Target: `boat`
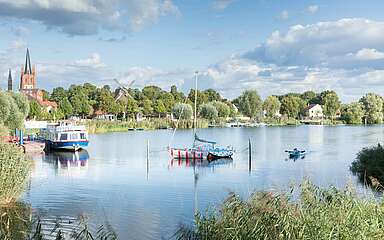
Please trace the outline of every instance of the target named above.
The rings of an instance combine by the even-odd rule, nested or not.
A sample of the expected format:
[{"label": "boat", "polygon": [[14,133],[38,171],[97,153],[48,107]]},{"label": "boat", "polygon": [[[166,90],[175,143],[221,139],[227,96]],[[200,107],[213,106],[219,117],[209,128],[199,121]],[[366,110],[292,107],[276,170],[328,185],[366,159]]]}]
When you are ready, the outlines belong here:
[{"label": "boat", "polygon": [[81,125],[75,125],[69,122],[58,122],[60,123],[48,124],[46,129],[43,129],[41,133],[45,142],[45,150],[64,150],[77,151],[83,149],[87,147],[89,143],[88,133],[85,126]]},{"label": "boat", "polygon": [[305,155],[306,153],[306,151],[304,150],[299,150],[296,148],[292,149],[294,150],[285,150],[287,151],[284,151],[288,153],[290,158],[297,158]]},{"label": "boat", "polygon": [[[225,147],[216,147],[217,142],[203,139],[199,138],[196,133],[197,117],[197,76],[198,72],[195,72],[195,90],[194,113],[194,140],[192,148],[180,148],[168,147],[169,153],[172,158],[177,159],[198,159],[209,160],[209,161],[218,159],[223,158],[231,158],[235,150],[231,146]],[[173,137],[177,128],[177,126],[174,130]]]}]

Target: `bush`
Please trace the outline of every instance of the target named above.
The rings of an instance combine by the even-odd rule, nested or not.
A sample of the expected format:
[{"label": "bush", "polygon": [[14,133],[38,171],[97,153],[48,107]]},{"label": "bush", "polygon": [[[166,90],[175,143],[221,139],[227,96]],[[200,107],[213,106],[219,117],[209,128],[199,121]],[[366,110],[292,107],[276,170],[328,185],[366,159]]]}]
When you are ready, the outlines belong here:
[{"label": "bush", "polygon": [[242,200],[238,195],[232,194],[224,201],[219,210],[204,216],[197,214],[195,222],[195,228],[181,227],[176,235],[178,239],[218,239],[222,240],[229,239],[313,239],[384,239],[384,204],[373,199],[359,199],[350,187],[341,192],[335,188],[321,189],[307,182],[301,186],[301,195],[297,201],[292,202],[292,194],[277,194],[265,192],[256,192],[246,201]]},{"label": "bush", "polygon": [[0,142],[0,204],[7,204],[12,202],[18,198],[23,191],[30,172],[31,164],[30,160],[27,159],[21,149],[15,145],[2,142]]},{"label": "bush", "polygon": [[358,175],[361,181],[365,182],[372,183],[371,181],[372,177],[376,179],[383,184],[384,180],[384,149],[381,144],[377,144],[379,145],[368,148],[363,148],[357,155],[356,160],[352,164],[350,169],[353,173]]},{"label": "bush", "polygon": [[205,103],[207,104],[203,104],[200,106],[200,110],[199,112],[200,116],[211,121],[212,121],[218,118],[218,112],[214,105],[210,103]]},{"label": "bush", "polygon": [[22,240],[24,239],[28,239],[28,233],[30,232],[32,224],[31,213],[32,211],[30,205],[23,203],[17,202],[9,206],[0,206],[0,239],[10,240],[13,239],[18,239]]},{"label": "bush", "polygon": [[182,103],[177,103],[174,107],[172,111],[175,118],[178,119],[185,119],[183,120],[191,119],[193,112],[191,105]]},{"label": "bush", "polygon": [[218,101],[213,101],[212,103],[213,105],[216,109],[218,113],[218,117],[225,118],[229,117],[230,113],[231,115],[231,110],[229,106],[226,103]]}]

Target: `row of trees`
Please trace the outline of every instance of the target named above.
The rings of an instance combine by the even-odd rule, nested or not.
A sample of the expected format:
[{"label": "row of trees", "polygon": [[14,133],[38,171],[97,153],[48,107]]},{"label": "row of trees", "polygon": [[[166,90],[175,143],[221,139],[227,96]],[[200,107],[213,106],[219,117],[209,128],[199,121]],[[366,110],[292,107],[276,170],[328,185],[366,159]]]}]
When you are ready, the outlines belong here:
[{"label": "row of trees", "polygon": [[[282,115],[292,119],[299,119],[305,115],[305,108],[311,104],[322,104],[324,116],[332,120],[341,115],[341,119],[348,123],[358,124],[365,120],[368,124],[380,123],[383,121],[383,98],[377,94],[369,93],[356,102],[342,105],[336,92],[327,90],[319,93],[308,91],[301,93],[290,93],[282,95],[275,95],[269,96],[263,101],[256,90],[246,90],[238,97],[232,101],[222,98],[219,93],[212,89],[197,92],[198,116],[212,121],[218,118],[224,118],[241,114],[257,120],[265,116],[269,119],[278,118]],[[58,109],[50,113],[43,111],[37,102],[31,101],[30,117],[41,119],[60,119],[75,115],[83,117],[90,117],[97,111],[116,115],[121,117],[126,116],[133,118],[138,112],[146,116],[161,116],[172,113],[178,119],[182,113],[181,118],[190,119],[193,113],[193,106],[195,95],[195,90],[191,89],[188,95],[178,90],[176,86],[172,86],[170,91],[166,91],[156,86],[147,86],[142,89],[128,89],[130,97],[122,96],[117,102],[115,97],[119,94],[120,88],[112,91],[109,85],[100,88],[88,83],[82,85],[73,85],[66,89],[60,87],[54,88],[51,93],[46,92],[44,96],[47,100],[58,102]]]}]

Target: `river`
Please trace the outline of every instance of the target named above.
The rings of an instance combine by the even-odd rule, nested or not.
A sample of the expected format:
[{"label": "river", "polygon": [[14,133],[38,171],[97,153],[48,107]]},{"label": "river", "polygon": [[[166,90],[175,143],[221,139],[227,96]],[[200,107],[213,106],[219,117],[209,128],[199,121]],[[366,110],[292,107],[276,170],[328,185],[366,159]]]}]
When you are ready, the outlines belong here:
[{"label": "river", "polygon": [[[360,149],[383,141],[383,126],[295,126],[289,127],[221,128],[198,129],[198,133],[201,138],[216,140],[221,145],[231,145],[238,151],[232,160],[219,161],[209,164],[205,162],[199,163],[194,167],[190,161],[172,161],[165,150],[171,140],[172,130],[139,131],[90,135],[90,145],[87,151],[76,154],[68,153],[60,153],[34,156],[35,162],[31,179],[23,198],[25,202],[30,203],[35,212],[47,218],[66,217],[75,218],[82,214],[88,217],[92,228],[107,221],[113,226],[121,239],[169,239],[181,224],[192,224],[194,212],[198,210],[202,211],[219,203],[233,190],[246,198],[253,190],[266,190],[283,191],[293,184],[299,184],[306,176],[314,183],[321,186],[335,185],[342,188],[348,181],[356,185],[358,189],[363,189],[357,178],[350,173],[349,166]],[[192,130],[181,130],[176,132],[171,145],[182,147],[191,145],[193,138]],[[284,151],[295,147],[307,150],[308,154],[302,159],[290,160]],[[249,171],[247,147],[249,138],[253,144],[251,171]],[[147,140],[149,140],[150,151],[148,163],[146,158]]]}]

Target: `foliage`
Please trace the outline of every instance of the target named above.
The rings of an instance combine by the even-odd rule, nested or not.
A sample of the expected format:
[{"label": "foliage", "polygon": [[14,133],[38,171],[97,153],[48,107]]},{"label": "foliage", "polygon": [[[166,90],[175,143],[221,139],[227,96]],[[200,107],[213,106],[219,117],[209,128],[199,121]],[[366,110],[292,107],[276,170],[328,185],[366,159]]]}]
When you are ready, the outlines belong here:
[{"label": "foliage", "polygon": [[335,91],[325,91],[322,97],[323,107],[323,111],[325,116],[331,118],[332,120],[335,116],[338,110],[340,110],[340,106],[341,106],[339,99]]},{"label": "foliage", "polygon": [[214,101],[210,103],[216,108],[216,109],[218,113],[218,117],[225,118],[229,117],[231,113],[231,109],[230,109],[229,105],[223,102],[218,101]]},{"label": "foliage", "polygon": [[25,156],[21,149],[15,145],[2,142],[0,142],[0,204],[6,204],[11,202],[17,199],[24,189],[26,182],[28,178],[31,166],[30,161]]},{"label": "foliage", "polygon": [[31,100],[33,101],[30,101],[30,107],[29,118],[37,119],[41,119],[42,118],[43,110],[39,103],[35,100]]},{"label": "foliage", "polygon": [[365,113],[364,114],[363,104],[360,102],[355,102],[345,105],[341,116],[344,121],[348,124],[361,124]]},{"label": "foliage", "polygon": [[312,91],[307,91],[303,93],[302,93],[300,97],[308,104],[320,104],[320,95]]},{"label": "foliage", "polygon": [[61,100],[60,101],[58,105],[58,107],[61,112],[66,118],[70,117],[73,113],[73,108],[71,104],[68,99],[68,97],[67,99],[66,97]]},{"label": "foliage", "polygon": [[19,109],[17,104],[14,99],[10,94],[6,94],[8,98],[10,113],[4,123],[5,125],[11,129],[19,128],[19,129],[23,127],[24,119],[25,119],[23,114]]},{"label": "foliage", "polygon": [[199,213],[196,217],[194,229],[182,226],[176,234],[177,239],[218,239],[222,240],[231,239],[284,239],[288,240],[305,239],[384,239],[384,204],[373,199],[364,199],[357,197],[354,191],[349,187],[342,191],[332,187],[325,189],[317,187],[305,181],[301,186],[299,199],[292,201],[292,194],[279,194],[267,192],[255,192],[248,200],[244,200],[239,196],[233,193],[220,205],[220,210],[212,213],[207,212],[205,216]]},{"label": "foliage", "polygon": [[202,104],[200,107],[199,115],[204,118],[209,120],[212,121],[218,118],[218,112],[214,105],[211,103],[204,103],[206,104]]},{"label": "foliage", "polygon": [[182,103],[177,103],[174,107],[172,111],[173,115],[176,119],[185,119],[183,120],[191,119],[193,112],[191,105]]},{"label": "foliage", "polygon": [[264,102],[263,104],[263,108],[266,112],[266,116],[269,118],[273,118],[276,117],[276,114],[279,113],[281,105],[280,101],[279,100],[276,96],[268,96]]},{"label": "foliage", "polygon": [[31,213],[32,211],[30,206],[24,203],[18,202],[8,205],[0,205],[0,239],[9,240],[14,240],[18,239],[20,240],[24,240],[28,239],[28,233],[30,232],[32,224],[31,217]]},{"label": "foliage", "polygon": [[0,122],[5,123],[7,120],[9,116],[10,112],[10,102],[8,101],[8,97],[6,93],[0,91]]},{"label": "foliage", "polygon": [[17,106],[19,111],[20,111],[23,116],[23,118],[26,118],[28,116],[30,108],[28,99],[27,98],[24,94],[20,93],[12,93],[12,96]]},{"label": "foliage", "polygon": [[369,93],[360,99],[361,104],[362,103],[363,103],[365,112],[366,113],[367,123],[369,124],[373,124],[382,123],[383,119],[383,99],[378,95],[373,93]]},{"label": "foliage", "polygon": [[379,145],[367,148],[363,148],[357,155],[356,160],[352,163],[351,167],[351,171],[359,176],[361,181],[370,183],[370,180],[372,177],[379,180],[379,182],[384,183],[384,149],[382,145],[378,144]]},{"label": "foliage", "polygon": [[281,113],[286,115],[291,118],[297,118],[299,117],[299,113],[301,112],[305,105],[305,102],[301,98],[296,96],[289,95],[284,97],[283,97],[281,101]]},{"label": "foliage", "polygon": [[256,90],[246,90],[236,99],[234,100],[234,104],[238,107],[239,111],[245,115],[251,118],[255,118],[260,115],[262,108],[262,101]]}]

